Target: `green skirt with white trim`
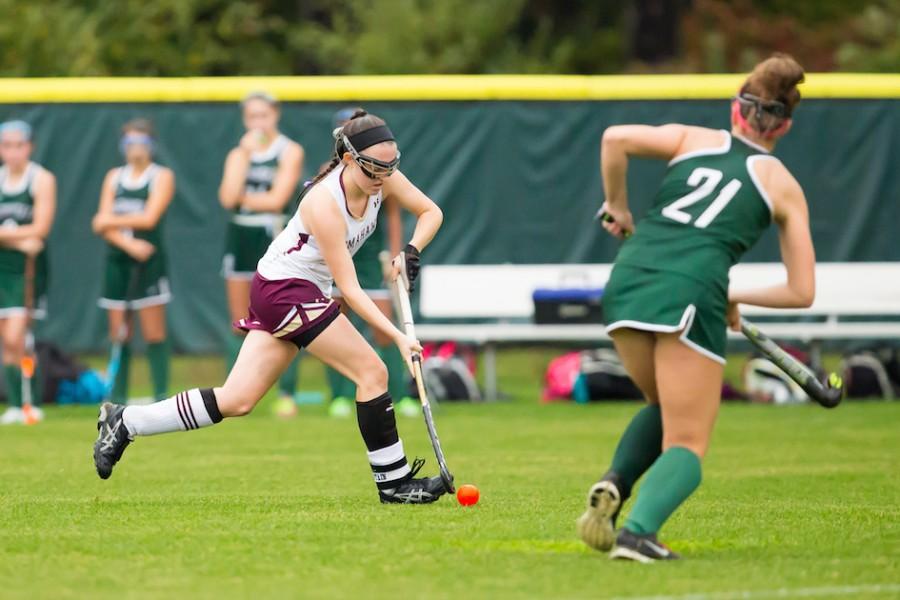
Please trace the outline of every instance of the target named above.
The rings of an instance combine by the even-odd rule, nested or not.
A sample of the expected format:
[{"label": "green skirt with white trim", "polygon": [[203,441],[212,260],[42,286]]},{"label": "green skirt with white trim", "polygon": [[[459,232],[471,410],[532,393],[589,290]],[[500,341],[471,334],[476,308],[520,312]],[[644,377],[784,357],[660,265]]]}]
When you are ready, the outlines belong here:
[{"label": "green skirt with white trim", "polygon": [[624,327],[657,332],[683,332],[681,338],[687,345],[713,360],[723,363],[727,344],[727,297],[713,287],[688,277],[676,273],[618,264],[614,268],[604,290],[602,302],[604,318],[608,333]]}]

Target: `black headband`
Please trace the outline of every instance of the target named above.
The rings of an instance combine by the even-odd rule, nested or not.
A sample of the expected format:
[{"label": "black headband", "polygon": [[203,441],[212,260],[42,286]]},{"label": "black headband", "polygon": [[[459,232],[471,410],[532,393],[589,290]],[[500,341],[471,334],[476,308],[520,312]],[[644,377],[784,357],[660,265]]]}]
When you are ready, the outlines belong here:
[{"label": "black headband", "polygon": [[358,152],[382,142],[389,141],[394,141],[395,139],[390,129],[385,125],[380,125],[349,136],[348,134],[347,139],[354,149]]}]

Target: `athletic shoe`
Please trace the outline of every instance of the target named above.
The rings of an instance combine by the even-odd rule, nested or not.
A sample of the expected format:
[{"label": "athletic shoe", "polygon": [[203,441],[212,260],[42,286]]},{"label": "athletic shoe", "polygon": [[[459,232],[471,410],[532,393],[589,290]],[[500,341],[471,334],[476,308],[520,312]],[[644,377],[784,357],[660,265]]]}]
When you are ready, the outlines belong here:
[{"label": "athletic shoe", "polygon": [[8,425],[22,423],[24,422],[24,417],[21,407],[9,406],[0,417],[0,425]]},{"label": "athletic shoe", "polygon": [[647,534],[641,535],[633,533],[623,528],[618,533],[613,550],[610,555],[610,559],[623,559],[646,563],[650,563],[662,560],[672,560],[681,559],[680,555],[672,551],[658,540],[655,534]]},{"label": "athletic shoe", "polygon": [[107,402],[101,403],[97,426],[98,436],[93,453],[96,470],[101,479],[108,479],[111,475],[113,467],[120,459],[125,449],[132,440],[123,421],[124,406],[117,405]]},{"label": "athletic shoe", "polygon": [[623,503],[620,490],[621,485],[617,475],[610,473],[590,488],[585,511],[577,521],[577,528],[579,535],[585,544],[599,551],[608,551],[612,548],[616,538],[615,525],[619,512]]},{"label": "athletic shoe", "polygon": [[380,503],[419,504],[426,504],[434,502],[446,492],[443,482],[439,476],[427,478],[414,478],[426,461],[418,458],[413,461],[410,473],[403,480],[399,482],[397,487],[390,490],[379,490]]},{"label": "athletic shoe", "polygon": [[22,422],[27,425],[33,425],[43,421],[44,419],[44,412],[38,407],[31,405],[23,405],[22,410]]},{"label": "athletic shoe", "polygon": [[349,398],[341,396],[333,399],[329,406],[328,412],[330,417],[339,418],[345,418],[350,417],[353,413],[355,402]]},{"label": "athletic shoe", "polygon": [[417,417],[421,415],[421,404],[419,401],[407,396],[399,400],[396,405],[396,410],[399,415],[406,417]]}]

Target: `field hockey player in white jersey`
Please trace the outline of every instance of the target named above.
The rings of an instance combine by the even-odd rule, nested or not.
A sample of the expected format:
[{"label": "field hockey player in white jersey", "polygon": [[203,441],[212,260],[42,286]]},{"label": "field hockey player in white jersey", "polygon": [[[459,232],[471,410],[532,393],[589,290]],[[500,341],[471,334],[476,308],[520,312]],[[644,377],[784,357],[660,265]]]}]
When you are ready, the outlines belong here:
[{"label": "field hockey player in white jersey", "polygon": [[99,476],[106,479],[133,437],[196,429],[250,413],[302,347],[355,382],[358,423],[380,498],[383,503],[431,503],[446,492],[439,477],[415,478],[424,461],[416,460],[409,466],[396,426],[392,401],[387,391],[387,369],[374,350],[340,312],[330,293],[335,282],[349,306],[375,329],[391,337],[406,360],[422,348],[398,329],[360,288],[351,257],[373,231],[383,199],[391,198],[418,217],[411,241],[394,260],[393,279],[401,275],[412,285],[419,271],[419,252],[431,241],[442,223],[442,211],[398,170],[400,154],[392,132],[381,118],[358,111],[348,123],[335,131],[335,153],[330,168],[317,177],[305,191],[297,211],[258,264],[251,288],[249,315],[235,324],[248,332],[236,362],[223,386],[210,389],[190,389],[155,405],[122,407],[107,402],[101,406],[93,458]]}]

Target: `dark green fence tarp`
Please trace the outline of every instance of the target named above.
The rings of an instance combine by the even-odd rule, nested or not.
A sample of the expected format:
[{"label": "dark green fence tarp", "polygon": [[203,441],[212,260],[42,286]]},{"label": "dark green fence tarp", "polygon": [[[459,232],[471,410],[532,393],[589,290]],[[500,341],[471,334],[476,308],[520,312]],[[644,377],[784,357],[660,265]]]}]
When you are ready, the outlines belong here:
[{"label": "dark green fence tarp", "polygon": [[[655,124],[674,122],[727,128],[729,113],[727,101],[604,101],[600,102],[377,102],[365,106],[388,120],[402,145],[402,170],[445,210],[444,227],[424,255],[425,263],[504,263],[611,262],[618,245],[591,220],[602,199],[599,169],[599,139],[609,125],[632,122]],[[104,244],[89,230],[104,173],[121,161],[116,149],[120,125],[129,118],[146,115],[155,121],[159,135],[158,161],[175,169],[178,190],[165,224],[174,299],[169,310],[171,334],[177,349],[194,352],[218,351],[229,328],[220,268],[226,219],[216,197],[224,157],[242,133],[237,104],[113,104],[0,105],[0,119],[23,118],[34,124],[36,135],[35,159],[57,174],[60,204],[50,242],[51,263],[50,316],[42,334],[72,350],[102,349],[106,319],[95,303],[100,291]],[[793,130],[775,151],[801,183],[809,200],[817,258],[821,261],[900,261],[900,168],[900,100],[806,100],[798,109]],[[340,103],[285,103],[281,129],[306,147],[306,177],[329,156],[332,113]],[[639,215],[654,192],[665,166],[660,162],[634,161],[629,169],[629,194],[634,213]],[[777,261],[779,247],[773,230],[745,258],[749,261]]]}]

